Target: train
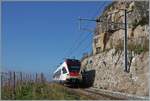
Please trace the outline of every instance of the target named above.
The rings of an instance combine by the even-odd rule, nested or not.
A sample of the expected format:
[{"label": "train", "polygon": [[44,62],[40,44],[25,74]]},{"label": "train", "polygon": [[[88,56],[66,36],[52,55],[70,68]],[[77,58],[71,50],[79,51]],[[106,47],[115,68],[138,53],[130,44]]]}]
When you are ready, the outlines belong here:
[{"label": "train", "polygon": [[73,84],[71,85],[75,84],[79,84],[82,80],[82,76],[80,72],[81,66],[81,62],[79,60],[75,59],[65,59],[65,61],[58,66],[58,68],[54,71],[53,76],[53,81],[58,83],[65,84],[71,84],[69,85]]}]

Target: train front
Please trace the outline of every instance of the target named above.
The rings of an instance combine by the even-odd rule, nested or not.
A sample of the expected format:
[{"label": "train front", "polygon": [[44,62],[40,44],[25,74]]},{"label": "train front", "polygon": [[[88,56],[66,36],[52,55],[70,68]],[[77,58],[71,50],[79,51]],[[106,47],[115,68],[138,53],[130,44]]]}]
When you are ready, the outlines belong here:
[{"label": "train front", "polygon": [[81,82],[82,78],[80,72],[80,70],[81,64],[79,60],[69,59],[66,60],[66,61],[69,73],[67,76],[67,80],[66,78],[67,83],[72,84],[79,84]]}]

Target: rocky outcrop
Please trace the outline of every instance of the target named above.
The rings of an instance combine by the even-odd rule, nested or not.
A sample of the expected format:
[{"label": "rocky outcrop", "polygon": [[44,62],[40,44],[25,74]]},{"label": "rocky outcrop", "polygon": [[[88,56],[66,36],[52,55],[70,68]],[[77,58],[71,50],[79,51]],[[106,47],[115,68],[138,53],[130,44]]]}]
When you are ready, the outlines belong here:
[{"label": "rocky outcrop", "polygon": [[116,53],[116,49],[112,49],[107,52],[103,52],[103,53],[92,56],[87,58],[82,61],[82,69],[84,69],[87,71],[91,70],[95,70],[96,71],[95,76],[93,87],[95,87],[99,89],[106,89],[108,90],[121,92],[138,95],[143,96],[148,96],[149,92],[148,80],[149,74],[148,63],[149,65],[148,58],[148,52],[140,54],[141,55],[134,54],[132,58],[128,58],[131,64],[129,64],[129,73],[125,72],[124,69],[124,53],[121,51]]},{"label": "rocky outcrop", "polygon": [[[111,45],[115,46],[115,43],[118,43],[119,41],[123,41],[124,31],[124,15],[125,11],[124,10],[122,10],[126,8],[127,12],[127,22],[128,28],[127,26],[128,32],[128,39],[134,39],[134,40],[136,44],[138,40],[135,39],[139,38],[148,38],[149,36],[148,28],[149,16],[148,7],[149,9],[148,1],[132,1],[124,2],[118,1],[120,2],[114,2],[107,7],[105,9],[101,16],[100,15],[97,19],[102,21],[103,22],[98,22],[96,27],[95,34],[93,40],[93,54],[96,54],[107,49],[112,48]],[[98,52],[97,53],[97,49],[98,47]],[[99,51],[100,48],[101,51]]]},{"label": "rocky outcrop", "polygon": [[[95,71],[95,76],[93,86],[99,89],[104,89],[132,94],[143,96],[149,96],[149,88],[148,84],[149,70],[148,66],[149,64],[148,57],[149,59],[149,34],[148,25],[149,19],[148,14],[149,16],[148,10],[147,12],[149,2],[147,1],[130,1],[125,3],[123,2],[117,2],[115,1],[107,7],[105,9],[103,13],[98,19],[102,19],[106,21],[101,23],[97,23],[95,35],[94,34],[93,40],[94,40],[92,44],[93,46],[93,55],[87,57],[82,60],[82,70],[88,71],[93,70]],[[120,11],[120,9],[124,9],[126,7],[128,11],[132,11],[128,13],[128,47],[128,72],[124,72],[124,55],[123,48],[124,29],[122,29],[123,25],[121,24],[112,24],[106,23],[108,22],[124,23],[124,10]],[[110,14],[113,13],[115,14]]]}]

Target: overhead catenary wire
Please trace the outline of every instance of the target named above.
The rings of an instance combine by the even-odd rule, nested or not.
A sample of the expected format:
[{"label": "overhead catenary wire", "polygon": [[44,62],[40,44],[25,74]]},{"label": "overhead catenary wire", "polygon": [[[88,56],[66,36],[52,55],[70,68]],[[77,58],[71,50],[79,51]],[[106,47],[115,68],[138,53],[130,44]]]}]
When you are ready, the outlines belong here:
[{"label": "overhead catenary wire", "polygon": [[[87,21],[94,21],[98,22],[98,20],[95,20],[96,14],[97,16],[97,12],[99,15],[99,11],[100,13],[102,9],[103,10],[106,4],[106,1],[103,1],[100,6],[100,8],[99,6],[96,12],[91,18],[92,19],[86,19]],[[94,33],[94,30],[92,31],[88,29],[84,28],[82,28],[83,30],[90,31],[93,33]],[[88,46],[92,47],[90,46],[92,45],[88,45],[81,51],[83,51],[88,48],[90,47]],[[91,34],[90,32],[89,34]],[[92,43],[91,41],[90,43]],[[81,19],[81,18],[80,17],[80,19]],[[81,52],[80,53],[81,55]],[[94,20],[93,20],[93,19],[94,19]]]},{"label": "overhead catenary wire", "polygon": [[[80,35],[76,37],[76,39],[73,44],[73,47],[70,47],[69,50],[67,50],[64,56],[65,57],[70,57],[72,52],[74,49],[75,47],[76,49],[76,45],[77,47],[81,42],[81,41],[85,41],[83,39],[80,41],[78,41],[82,38],[84,38],[84,39],[87,38],[88,34],[78,34]],[[84,37],[82,36],[87,35]]]},{"label": "overhead catenary wire", "polygon": [[[96,11],[96,15],[95,13],[91,18],[91,19],[95,18],[95,17],[98,12],[101,12],[100,8],[103,8],[105,6],[106,2],[105,1],[101,3],[100,7],[98,7],[98,10]],[[86,39],[88,35],[86,37],[78,43],[77,48],[76,46],[74,50],[76,51],[76,49],[78,49],[81,45],[83,42],[84,40],[85,42],[85,38]],[[71,51],[68,56],[71,56],[74,52]],[[90,34],[92,33],[87,33]],[[91,31],[90,29],[89,31]],[[72,47],[71,49],[73,49]],[[93,32],[93,31],[92,30],[92,32]]]},{"label": "overhead catenary wire", "polygon": [[77,55],[81,54],[81,52],[83,52],[93,46],[91,46],[92,40],[89,40],[91,41],[87,41],[89,42],[85,44],[87,45],[83,45],[86,47],[82,47],[81,51],[79,51],[78,50]]},{"label": "overhead catenary wire", "polygon": [[[86,21],[96,21],[97,23],[97,20],[95,20],[97,16],[98,13],[99,15],[99,11],[100,13],[102,9],[103,10],[105,6],[107,1],[102,1],[104,2],[100,3],[100,7],[99,5],[96,11],[96,13],[94,13],[92,17],[90,18],[92,19],[86,19],[85,17]],[[90,29],[86,28],[87,27],[82,28],[81,25],[82,18],[80,16],[79,19],[79,29],[83,31],[93,32],[92,33],[96,30],[92,29],[94,30]]]},{"label": "overhead catenary wire", "polygon": [[[62,58],[71,57],[72,54],[77,51],[76,50],[79,50],[79,47],[81,47],[81,46],[84,43],[84,41],[86,41],[88,39],[88,37],[90,37],[89,35],[91,35],[91,33],[93,33],[94,32],[94,30],[87,30],[91,32],[87,34],[87,35],[86,34],[79,34],[79,36],[77,37],[77,39],[76,38],[73,44],[74,44],[73,47],[69,48],[70,49],[65,52],[64,57]],[[104,9],[105,6],[106,4],[106,1],[103,1],[100,6],[98,8],[97,10],[96,13],[94,13],[94,15],[91,17],[91,19],[94,19],[97,14],[97,13],[101,12],[102,8]],[[83,39],[81,39],[83,35],[86,35],[85,37],[83,37]],[[79,41],[81,39],[81,41]],[[89,45],[90,46],[90,45]],[[88,48],[88,47],[87,47]],[[62,59],[61,59],[62,60]]]},{"label": "overhead catenary wire", "polygon": [[[125,32],[124,42],[124,46],[125,58],[124,65],[125,63],[125,71],[128,72],[128,67],[127,63],[128,65],[127,60],[128,62],[127,57],[127,13],[128,13],[126,9],[127,8],[123,9],[120,10],[123,10],[125,12],[124,15],[125,19],[124,17],[125,20],[124,23],[122,23],[120,24],[125,24],[124,28]],[[96,22],[105,22],[102,20],[103,21],[99,20],[99,21],[95,20]],[[94,20],[84,19],[82,20],[94,21]],[[107,21],[106,23],[108,24],[109,23],[110,25],[110,22]],[[114,22],[111,22],[112,25]],[[118,10],[117,14],[119,12]],[[115,11],[115,13],[116,13],[116,12]],[[112,12],[112,14],[113,14],[113,13]]]},{"label": "overhead catenary wire", "polygon": [[79,42],[74,49],[74,51],[71,51],[69,54],[70,57],[74,52],[76,52],[80,46],[85,42],[83,41],[86,41],[90,35],[90,33],[88,34],[81,40]]},{"label": "overhead catenary wire", "polygon": [[[82,38],[83,35],[85,34],[79,34],[79,36],[75,39],[75,41],[74,41],[73,45],[75,45],[81,37]],[[73,47],[70,48],[65,53],[64,57],[68,57],[68,54],[70,53],[70,51],[72,51],[73,50]],[[93,32],[92,30],[88,30],[88,29],[84,28],[84,30],[90,31],[90,32]],[[95,14],[92,16],[93,19],[95,17]],[[81,26],[80,26],[80,24],[79,24],[79,30]],[[96,11],[96,14],[97,14],[97,11]],[[99,7],[98,10],[99,10]],[[80,20],[80,17],[79,17]],[[79,22],[79,23],[81,23]],[[103,3],[104,4],[104,3]]]}]

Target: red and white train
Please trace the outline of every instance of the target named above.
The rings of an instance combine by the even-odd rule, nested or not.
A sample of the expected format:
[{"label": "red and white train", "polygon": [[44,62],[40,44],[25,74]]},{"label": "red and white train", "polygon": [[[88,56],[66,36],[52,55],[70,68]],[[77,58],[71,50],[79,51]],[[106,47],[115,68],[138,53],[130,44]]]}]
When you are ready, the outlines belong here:
[{"label": "red and white train", "polygon": [[53,76],[53,80],[56,82],[62,83],[65,84],[69,83],[70,84],[76,84],[80,82],[81,82],[82,78],[80,73],[80,69],[81,65],[80,61],[75,59],[66,59],[54,72]]}]

